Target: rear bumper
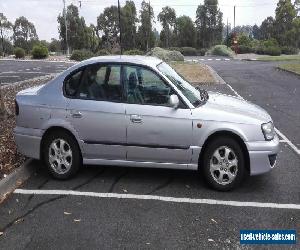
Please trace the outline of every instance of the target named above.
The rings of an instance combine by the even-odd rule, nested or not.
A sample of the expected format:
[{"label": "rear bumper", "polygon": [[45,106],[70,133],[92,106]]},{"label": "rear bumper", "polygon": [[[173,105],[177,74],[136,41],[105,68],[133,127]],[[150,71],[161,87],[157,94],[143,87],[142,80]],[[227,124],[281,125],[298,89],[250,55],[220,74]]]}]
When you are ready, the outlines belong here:
[{"label": "rear bumper", "polygon": [[271,141],[247,142],[246,141],[246,145],[249,153],[250,163],[250,175],[257,175],[265,173],[270,171],[271,169],[275,167],[276,163],[276,157],[279,151],[279,140],[277,136]]},{"label": "rear bumper", "polygon": [[41,130],[24,128],[16,127],[14,130],[14,136],[17,147],[19,152],[24,155],[30,158],[39,159],[40,159],[40,152],[41,134]]}]

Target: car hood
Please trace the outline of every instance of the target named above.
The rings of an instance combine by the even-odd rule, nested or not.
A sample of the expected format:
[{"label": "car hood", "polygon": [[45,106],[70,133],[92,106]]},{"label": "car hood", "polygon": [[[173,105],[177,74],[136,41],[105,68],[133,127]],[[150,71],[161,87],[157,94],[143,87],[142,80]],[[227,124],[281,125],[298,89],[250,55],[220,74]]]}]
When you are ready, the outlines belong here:
[{"label": "car hood", "polygon": [[215,92],[208,92],[209,98],[206,104],[201,106],[194,111],[196,116],[200,115],[201,117],[205,113],[207,119],[211,120],[215,120],[231,122],[251,124],[253,123],[255,124],[259,123],[272,121],[270,115],[262,108],[256,105],[244,100],[240,98]]}]

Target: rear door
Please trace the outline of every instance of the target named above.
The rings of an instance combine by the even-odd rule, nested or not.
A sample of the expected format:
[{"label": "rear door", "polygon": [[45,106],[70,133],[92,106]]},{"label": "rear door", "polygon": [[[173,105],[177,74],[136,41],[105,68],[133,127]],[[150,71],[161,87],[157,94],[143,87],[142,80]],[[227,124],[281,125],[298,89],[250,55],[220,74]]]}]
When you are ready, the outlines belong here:
[{"label": "rear door", "polygon": [[80,76],[74,74],[74,77],[80,78],[80,82],[77,88],[72,89],[72,81],[74,81],[71,76],[65,84],[65,90],[66,94],[70,99],[68,107],[68,118],[71,124],[78,134],[83,146],[83,157],[87,159],[110,159],[125,160],[126,156],[126,149],[124,145],[126,142],[126,131],[125,108],[123,101],[122,87],[120,79],[121,71],[120,65],[96,64],[87,66],[82,72],[81,70]]}]

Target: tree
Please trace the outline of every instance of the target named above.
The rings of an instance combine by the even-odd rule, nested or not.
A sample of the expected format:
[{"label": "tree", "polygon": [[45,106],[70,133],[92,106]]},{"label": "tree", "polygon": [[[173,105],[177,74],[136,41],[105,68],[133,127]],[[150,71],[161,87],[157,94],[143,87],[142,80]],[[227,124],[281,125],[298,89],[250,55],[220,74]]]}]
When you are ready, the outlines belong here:
[{"label": "tree", "polygon": [[97,18],[97,29],[98,35],[102,34],[102,41],[105,46],[110,50],[111,50],[119,44],[119,24],[118,7],[116,6],[112,6],[105,8],[103,13],[100,14]]},{"label": "tree", "polygon": [[143,50],[148,52],[149,48],[154,46],[155,42],[155,36],[152,27],[152,22],[154,22],[154,14],[153,9],[150,4],[144,1],[146,0],[143,0],[141,5],[140,16],[140,20],[141,24],[138,30],[138,39],[139,47]]},{"label": "tree", "polygon": [[3,14],[4,13],[0,13],[0,29],[1,47],[2,55],[5,56],[6,48],[8,47],[4,46],[8,44],[6,43],[9,42],[9,36],[12,30],[12,25]]},{"label": "tree", "polygon": [[32,49],[32,44],[33,42],[38,40],[38,38],[34,24],[30,22],[23,16],[19,17],[15,21],[13,28],[13,36],[14,44],[16,47],[20,47],[24,49],[27,53]]},{"label": "tree", "polygon": [[261,32],[259,27],[257,27],[259,26],[255,24],[252,28],[252,32],[253,38],[258,40],[261,39]]},{"label": "tree", "polygon": [[245,34],[250,37],[254,36],[253,35],[253,27],[250,25],[244,25],[240,26],[236,26],[234,30],[235,33],[239,35],[240,34]]},{"label": "tree", "polygon": [[274,23],[275,22],[274,18],[270,16],[271,17],[267,17],[262,23],[260,27],[260,39],[264,40],[271,39],[273,35]]},{"label": "tree", "polygon": [[176,26],[177,42],[177,46],[182,47],[195,47],[196,37],[196,30],[194,26],[194,24],[191,18],[187,16],[182,16],[176,19]]},{"label": "tree", "polygon": [[296,17],[296,12],[295,7],[292,3],[291,0],[279,0],[277,7],[275,12],[276,14],[273,30],[274,34],[273,34],[276,39],[280,45],[285,46],[289,46],[291,45],[287,38],[287,34],[291,32],[292,32],[293,26],[293,21]]},{"label": "tree", "polygon": [[204,0],[204,4],[198,6],[196,13],[197,42],[198,47],[208,48],[221,42],[222,40],[223,22],[222,24],[223,14],[218,7],[218,0]]},{"label": "tree", "polygon": [[171,37],[175,27],[176,21],[176,13],[174,9],[167,6],[162,9],[162,10],[159,14],[157,19],[159,20],[162,25],[163,29],[161,32],[161,40],[163,47],[169,47],[174,45],[175,44],[170,44]]},{"label": "tree", "polygon": [[[67,25],[67,33],[68,44],[71,51],[75,49],[83,49],[87,47],[87,42],[86,38],[87,28],[84,18],[79,16],[79,14],[78,7],[72,4],[67,7],[66,15]],[[61,14],[60,13],[57,19],[59,24],[58,28],[60,37],[64,42],[64,48],[66,51],[66,38],[65,17],[65,13]]]},{"label": "tree", "polygon": [[51,41],[48,48],[50,52],[59,52],[61,49],[61,41],[58,40],[54,38],[51,38]]},{"label": "tree", "polygon": [[92,24],[91,23],[89,27],[86,27],[86,48],[95,53],[99,48],[99,41],[100,43],[99,37],[98,39],[96,32],[97,34],[97,28]]},{"label": "tree", "polygon": [[122,6],[121,13],[121,18],[122,38],[122,45],[124,49],[124,50],[128,50],[136,48],[137,32],[137,27],[136,25],[138,20],[137,15],[137,13],[135,5],[133,1],[126,1],[126,3],[123,8]]}]

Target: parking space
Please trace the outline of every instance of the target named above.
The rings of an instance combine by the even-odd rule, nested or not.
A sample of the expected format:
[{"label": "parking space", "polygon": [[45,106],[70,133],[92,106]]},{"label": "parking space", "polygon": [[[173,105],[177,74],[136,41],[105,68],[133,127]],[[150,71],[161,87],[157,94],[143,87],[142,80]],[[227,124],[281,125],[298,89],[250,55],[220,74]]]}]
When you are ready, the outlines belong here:
[{"label": "parking space", "polygon": [[[239,230],[244,229],[296,229],[299,233],[300,197],[300,157],[286,142],[282,140],[277,165],[271,172],[264,175],[246,178],[240,187],[230,192],[217,192],[208,188],[199,174],[193,171],[156,169],[127,168],[103,166],[84,166],[76,177],[67,181],[58,181],[51,178],[46,172],[41,162],[35,160],[36,173],[0,206],[0,232],[4,232],[0,239],[0,249],[17,248],[21,249],[50,248],[59,248],[144,249],[173,249],[200,248],[249,249],[251,246],[240,246],[239,241]],[[249,75],[242,70],[248,66],[233,63],[233,67],[226,69],[227,62],[216,61],[216,64],[210,64],[242,96],[264,107],[271,113],[278,128],[294,142],[298,141],[299,134],[293,135],[289,128],[295,126],[294,131],[300,131],[292,121],[295,117],[274,115],[276,109],[268,107],[267,102],[273,106],[283,102],[282,98],[289,95],[291,86],[298,86],[294,80],[284,84],[293,84],[286,89],[276,83],[273,92],[281,90],[280,98],[277,102],[273,95],[269,97],[267,76],[261,88],[257,87],[259,79]],[[204,88],[228,94],[235,94],[227,84],[203,86]],[[284,108],[288,110],[298,103],[298,97],[290,96],[291,100],[285,99],[287,104]],[[298,244],[287,248],[297,249],[300,245],[298,239]],[[287,246],[272,247],[272,249],[281,249]],[[253,84],[262,91],[256,91]],[[285,121],[280,121],[286,117],[290,117]],[[258,76],[263,77],[261,70]],[[238,79],[244,83],[238,84]],[[284,76],[291,80],[290,76]]]}]

